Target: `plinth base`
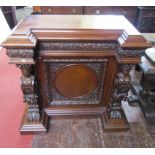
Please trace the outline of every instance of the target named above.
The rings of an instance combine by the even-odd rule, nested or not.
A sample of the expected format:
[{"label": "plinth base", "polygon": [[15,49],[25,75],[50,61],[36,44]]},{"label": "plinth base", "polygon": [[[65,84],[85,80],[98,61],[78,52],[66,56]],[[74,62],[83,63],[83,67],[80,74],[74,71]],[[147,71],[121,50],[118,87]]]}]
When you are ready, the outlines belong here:
[{"label": "plinth base", "polygon": [[[58,109],[53,109],[47,110],[40,121],[35,121],[31,122],[27,121],[27,108],[23,117],[23,120],[19,129],[22,134],[29,133],[37,132],[46,133],[49,126],[49,117],[70,115],[70,116],[74,115],[75,116],[82,116],[86,115],[91,116],[93,115],[96,116],[98,115],[101,119],[102,124],[103,126],[103,130],[106,131],[114,131],[112,132],[119,131],[125,131],[129,129],[129,126],[123,110],[121,112],[123,117],[121,118],[123,119],[110,119],[107,114],[107,109],[102,107],[93,108],[93,107],[86,108],[82,107],[84,108],[79,109],[81,108],[68,109],[67,113],[62,113],[64,112],[59,109],[59,111],[56,110]],[[77,112],[78,110],[78,114]]]},{"label": "plinth base", "polygon": [[115,119],[112,119],[108,117],[107,112],[106,110],[105,110],[101,117],[103,125],[103,130],[107,132],[116,131],[116,132],[121,131],[125,131],[129,129],[129,125],[124,113],[122,109],[122,117],[123,115],[122,119],[117,119],[119,120]]},{"label": "plinth base", "polygon": [[44,133],[48,132],[47,131],[47,125],[43,125],[46,123],[43,123],[43,119],[42,119],[39,121],[27,121],[26,117],[27,119],[27,107],[25,110],[25,113],[24,113],[22,121],[19,129],[21,134],[32,133],[37,132],[41,133],[39,132]]}]

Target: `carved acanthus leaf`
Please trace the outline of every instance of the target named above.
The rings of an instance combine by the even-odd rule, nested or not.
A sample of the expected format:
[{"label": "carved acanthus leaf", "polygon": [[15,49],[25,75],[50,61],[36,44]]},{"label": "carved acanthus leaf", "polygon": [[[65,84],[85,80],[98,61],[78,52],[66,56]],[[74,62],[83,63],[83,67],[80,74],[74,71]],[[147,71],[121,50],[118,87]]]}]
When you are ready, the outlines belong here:
[{"label": "carved acanthus leaf", "polygon": [[30,77],[26,78],[23,76],[21,78],[21,88],[24,94],[24,95],[33,94],[34,92],[34,76],[31,75]]},{"label": "carved acanthus leaf", "polygon": [[27,119],[29,121],[39,121],[40,119],[40,115],[38,106],[34,106],[36,107],[30,107],[28,108]]},{"label": "carved acanthus leaf", "polygon": [[109,117],[112,119],[123,119],[122,113],[121,110],[121,103],[124,99],[124,102],[127,98],[128,92],[130,88],[130,84],[129,73],[132,66],[133,65],[123,65],[123,64],[119,66],[118,72],[115,79],[112,90],[111,103],[110,102]]},{"label": "carved acanthus leaf", "polygon": [[44,43],[40,43],[40,48],[43,50],[115,50],[117,48],[117,44],[115,43],[110,43],[94,42],[69,42],[63,41],[65,42],[54,42]]},{"label": "carved acanthus leaf", "polygon": [[28,105],[37,105],[38,96],[35,94],[32,94],[28,95],[24,95],[24,102],[28,103]]},{"label": "carved acanthus leaf", "polygon": [[79,42],[75,41],[74,42],[62,41],[53,41],[51,42],[44,42],[40,43],[40,50],[58,50],[58,52],[62,50],[67,50],[68,52],[71,51],[75,50],[84,51],[86,50],[87,51],[93,52],[97,50],[100,51],[105,51],[114,52],[114,51],[118,53],[118,56],[122,58],[123,57],[142,57],[140,56],[144,55],[144,50],[137,50],[133,49],[129,50],[123,49],[116,43],[108,43],[101,41],[95,41],[97,42],[89,41],[83,41]]},{"label": "carved acanthus leaf", "polygon": [[6,52],[9,57],[14,58],[33,58],[33,50],[29,49],[8,49]]},{"label": "carved acanthus leaf", "polygon": [[53,105],[57,105],[64,104],[62,105],[71,104],[69,105],[78,104],[97,104],[101,103],[103,91],[105,71],[106,71],[107,65],[108,60],[106,59],[51,59],[46,62],[47,63],[49,63],[49,68],[47,77],[48,76],[50,76],[50,79],[54,79],[57,71],[68,65],[77,64],[85,65],[95,72],[98,78],[100,85],[97,85],[96,89],[88,95],[79,97],[80,98],[68,98],[63,96],[56,91],[55,87],[53,87],[51,82],[49,81],[48,85],[47,86],[49,94],[48,97],[50,100],[50,104]]},{"label": "carved acanthus leaf", "polygon": [[29,64],[16,64],[16,66],[20,68],[24,77],[30,77],[33,71],[33,65]]}]

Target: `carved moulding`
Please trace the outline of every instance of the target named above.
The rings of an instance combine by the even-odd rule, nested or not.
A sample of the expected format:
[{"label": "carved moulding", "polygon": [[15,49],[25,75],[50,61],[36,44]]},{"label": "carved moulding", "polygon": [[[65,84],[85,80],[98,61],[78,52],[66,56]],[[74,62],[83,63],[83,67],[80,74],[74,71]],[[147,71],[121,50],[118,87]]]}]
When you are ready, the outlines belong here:
[{"label": "carved moulding", "polygon": [[112,43],[107,43],[100,41],[93,42],[91,41],[84,41],[80,42],[74,41],[75,42],[61,41],[54,41],[50,42],[41,42],[39,45],[40,50],[59,50],[57,51],[65,50],[69,51],[70,50],[87,50],[91,52],[92,50],[92,52],[97,50],[101,51],[105,51],[106,50],[110,52],[116,51],[117,52],[119,57],[123,58],[124,57],[142,57],[140,56],[144,55],[144,50],[134,50],[122,49],[116,42]]},{"label": "carved moulding", "polygon": [[33,58],[33,53],[34,51],[30,49],[8,49],[6,52],[7,55],[12,58]]},{"label": "carved moulding", "polygon": [[63,41],[59,42],[54,41],[50,42],[44,42],[40,43],[40,49],[45,50],[104,50],[102,49],[109,50],[115,50],[117,48],[117,44],[115,43],[111,43],[95,42],[90,42],[86,41],[88,42],[81,41],[83,42],[71,42]]},{"label": "carved moulding", "polygon": [[[48,68],[47,71],[48,75],[46,75],[48,80],[48,92],[50,92],[48,96],[48,97],[50,100],[50,105],[73,105],[78,104],[76,105],[83,104],[100,104],[102,99],[103,91],[104,91],[103,89],[105,73],[107,68],[107,64],[108,60],[106,59],[49,59],[51,60],[46,60],[47,65],[48,63],[49,69]],[[82,65],[88,67],[96,73],[98,79],[98,83],[96,89],[91,92],[90,94],[76,98],[70,98],[63,96],[58,92],[57,91],[53,85],[54,85],[49,79],[54,79],[58,70],[61,69],[62,69],[66,66],[75,65],[75,64]],[[55,80],[51,80],[53,81]]]},{"label": "carved moulding", "polygon": [[131,69],[133,66],[134,65],[122,64],[120,65],[119,66],[118,73],[116,74],[116,78],[115,78],[112,90],[111,100],[109,109],[108,110],[108,114],[110,119],[120,120],[124,118],[124,117],[122,109],[121,105],[122,106],[121,102],[127,100],[128,92],[130,88],[130,82],[129,73]]},{"label": "carved moulding", "polygon": [[138,57],[138,58],[144,55],[145,51],[146,50],[133,50],[121,49],[121,47],[118,47],[118,53],[119,57]]}]

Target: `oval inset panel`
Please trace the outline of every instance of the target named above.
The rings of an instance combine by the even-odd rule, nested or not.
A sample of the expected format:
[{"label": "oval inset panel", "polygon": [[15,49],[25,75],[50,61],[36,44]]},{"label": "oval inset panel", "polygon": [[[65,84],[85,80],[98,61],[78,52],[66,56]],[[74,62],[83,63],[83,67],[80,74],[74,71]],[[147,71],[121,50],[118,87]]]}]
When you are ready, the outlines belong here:
[{"label": "oval inset panel", "polygon": [[72,98],[78,97],[85,96],[91,93],[97,86],[97,76],[95,71],[94,71],[90,68],[84,65],[75,65],[77,64],[73,65],[67,66],[58,70],[56,74],[54,82],[56,90],[63,96],[66,97],[74,97]]}]

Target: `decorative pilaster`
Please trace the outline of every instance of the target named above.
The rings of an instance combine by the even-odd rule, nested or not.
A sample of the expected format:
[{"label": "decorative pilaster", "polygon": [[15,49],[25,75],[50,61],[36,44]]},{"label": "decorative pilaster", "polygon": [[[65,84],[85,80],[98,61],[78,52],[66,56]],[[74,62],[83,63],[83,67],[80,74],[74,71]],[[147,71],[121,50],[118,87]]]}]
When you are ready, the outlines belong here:
[{"label": "decorative pilaster", "polygon": [[110,107],[108,111],[109,117],[111,119],[120,120],[124,118],[122,109],[121,105],[122,106],[121,102],[124,101],[126,101],[128,94],[129,89],[130,91],[130,82],[129,73],[131,69],[132,65],[124,64],[126,65],[121,64],[119,67],[118,72],[114,81],[112,92]]}]

